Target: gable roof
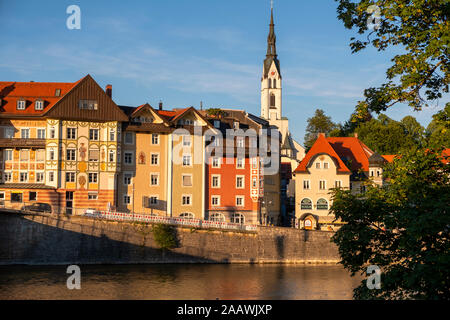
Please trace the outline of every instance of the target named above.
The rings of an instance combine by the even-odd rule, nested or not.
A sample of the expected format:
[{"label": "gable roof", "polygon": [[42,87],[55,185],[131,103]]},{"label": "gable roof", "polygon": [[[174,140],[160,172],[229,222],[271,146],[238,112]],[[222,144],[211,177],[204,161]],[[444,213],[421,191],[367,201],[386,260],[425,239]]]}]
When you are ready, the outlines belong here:
[{"label": "gable roof", "polygon": [[334,159],[338,167],[337,171],[344,173],[349,173],[351,172],[342,160],[336,151],[328,141],[323,134],[320,134],[318,138],[294,172],[307,172],[307,169],[310,162],[316,155],[323,154],[327,154]]},{"label": "gable roof", "polygon": [[343,161],[347,161],[352,162],[349,169],[352,171],[356,171],[360,169],[364,171],[369,171],[369,159],[374,152],[362,142],[362,141],[355,137],[328,137],[327,140]]}]

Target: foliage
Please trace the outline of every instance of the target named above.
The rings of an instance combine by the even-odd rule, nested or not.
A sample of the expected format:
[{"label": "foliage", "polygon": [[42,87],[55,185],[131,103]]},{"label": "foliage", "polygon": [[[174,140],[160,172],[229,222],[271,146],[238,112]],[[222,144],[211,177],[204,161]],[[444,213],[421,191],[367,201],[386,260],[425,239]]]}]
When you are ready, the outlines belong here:
[{"label": "foliage", "polygon": [[152,230],[153,232],[154,238],[156,242],[161,248],[162,249],[171,249],[176,247],[177,243],[176,230],[171,226],[163,224],[158,224],[154,225]]},{"label": "foliage", "polygon": [[439,148],[441,147],[450,148],[450,105],[447,105],[444,110],[441,111],[434,115],[432,120],[428,126],[426,132],[427,145],[431,148]]},{"label": "foliage", "polygon": [[[349,30],[355,27],[361,39],[351,38],[350,46],[353,54],[373,45],[379,52],[391,47],[398,46],[402,53],[395,56],[392,60],[393,64],[386,72],[388,82],[377,88],[369,88],[364,91],[365,101],[360,101],[356,108],[356,116],[365,114],[369,111],[382,112],[398,102],[407,104],[416,110],[421,110],[430,101],[441,98],[444,92],[448,92],[449,87],[450,73],[449,69],[450,55],[448,47],[450,40],[450,23],[449,19],[450,5],[450,0],[356,0],[336,0],[338,4],[337,12],[339,18]],[[373,5],[379,6],[380,14],[380,23],[378,28],[370,30],[367,22],[373,20],[372,13],[368,13],[368,8]]]},{"label": "foliage", "polygon": [[310,118],[308,118],[307,123],[308,123],[306,131],[305,140],[305,148],[310,149],[316,140],[319,133],[324,133],[327,135],[336,128],[336,124],[331,121],[331,117],[326,116],[323,110],[319,109],[316,109],[314,116]]},{"label": "foliage", "polygon": [[222,117],[226,115],[226,112],[223,110],[219,108],[210,108],[206,110],[206,111],[209,116],[213,116]]},{"label": "foliage", "polygon": [[352,194],[350,190],[334,189],[331,213],[346,223],[333,237],[333,241],[338,245],[342,264],[354,274],[359,273],[364,274],[368,265],[378,265],[382,270],[381,289],[368,290],[364,280],[354,292],[355,299],[450,299],[450,226],[450,166],[442,163],[441,150],[413,149],[406,152],[385,168],[384,175],[390,183],[384,187],[369,186],[364,194]]}]

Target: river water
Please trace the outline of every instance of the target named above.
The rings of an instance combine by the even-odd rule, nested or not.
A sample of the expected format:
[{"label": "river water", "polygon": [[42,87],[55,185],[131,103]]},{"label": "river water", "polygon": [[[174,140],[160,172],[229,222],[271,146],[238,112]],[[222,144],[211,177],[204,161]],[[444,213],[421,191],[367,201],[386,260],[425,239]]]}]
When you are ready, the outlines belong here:
[{"label": "river water", "polygon": [[259,299],[352,299],[352,289],[359,285],[361,278],[351,277],[349,273],[340,266],[318,265],[243,265],[176,264],[178,265],[101,265],[81,266],[81,290],[68,290],[66,284],[67,278],[71,275],[66,273],[67,266],[0,266],[0,299],[140,299],[166,299],[171,300],[188,299]]}]

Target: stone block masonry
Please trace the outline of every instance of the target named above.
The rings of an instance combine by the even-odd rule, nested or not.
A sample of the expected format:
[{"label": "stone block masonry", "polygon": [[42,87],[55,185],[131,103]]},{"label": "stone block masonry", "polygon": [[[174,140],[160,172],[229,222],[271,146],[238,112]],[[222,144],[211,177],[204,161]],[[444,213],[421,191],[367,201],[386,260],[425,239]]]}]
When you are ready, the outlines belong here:
[{"label": "stone block masonry", "polygon": [[15,265],[19,264],[42,265],[75,264],[134,264],[157,263],[315,263],[325,263],[336,264],[340,259],[336,245],[329,241],[333,232],[300,230],[296,229],[271,227],[259,227],[257,232],[238,232],[181,228],[176,228],[178,243],[177,249],[162,251],[154,240],[150,225],[91,219],[92,218],[42,215],[23,215],[15,213],[0,212],[0,265]]}]

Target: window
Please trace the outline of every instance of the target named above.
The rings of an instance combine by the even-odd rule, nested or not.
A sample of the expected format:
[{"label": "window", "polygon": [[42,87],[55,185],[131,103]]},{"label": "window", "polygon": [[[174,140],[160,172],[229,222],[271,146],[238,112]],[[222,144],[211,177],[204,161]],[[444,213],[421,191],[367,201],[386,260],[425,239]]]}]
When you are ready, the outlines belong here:
[{"label": "window", "polygon": [[158,165],[159,163],[159,154],[151,154],[151,164],[154,165]]},{"label": "window", "polygon": [[194,219],[194,215],[191,213],[183,213],[179,215],[181,216],[179,217],[186,219]]},{"label": "window", "polygon": [[212,206],[220,206],[220,196],[212,196],[211,201]]},{"label": "window", "polygon": [[17,202],[22,203],[23,201],[23,194],[21,193],[11,193],[11,202]]},{"label": "window", "polygon": [[35,192],[29,192],[29,201],[36,201],[37,199],[37,193]]},{"label": "window", "polygon": [[214,213],[210,216],[209,220],[211,221],[218,222],[224,222],[225,220],[225,218],[223,214],[219,213]]},{"label": "window", "polygon": [[125,132],[125,144],[133,144],[133,133],[131,132]]},{"label": "window", "polygon": [[257,168],[258,163],[257,158],[252,158],[252,167],[253,169]]},{"label": "window", "polygon": [[152,144],[154,145],[158,145],[159,143],[159,135],[157,134],[152,134]]},{"label": "window", "polygon": [[30,137],[30,130],[28,129],[21,129],[21,138],[24,139],[29,139]]},{"label": "window", "polygon": [[308,180],[303,180],[303,189],[305,190],[309,190],[310,188],[310,181]]},{"label": "window", "polygon": [[214,175],[212,176],[212,180],[211,182],[212,188],[220,188],[220,175]]},{"label": "window", "polygon": [[377,176],[378,178],[381,174],[380,170],[375,171],[377,172]]},{"label": "window", "polygon": [[26,172],[20,172],[20,182],[27,182],[28,180],[28,173]]},{"label": "window", "polygon": [[98,198],[98,193],[94,192],[89,192],[88,195],[88,200],[97,200]]},{"label": "window", "polygon": [[44,173],[42,172],[37,172],[36,175],[36,182],[38,183],[42,183],[44,180]]},{"label": "window", "polygon": [[237,161],[236,166],[239,169],[243,169],[244,167],[244,165],[245,163],[243,158],[237,158],[236,161]]},{"label": "window", "polygon": [[53,139],[54,139],[56,135],[56,131],[55,128],[51,127],[53,128],[50,128],[50,138]]},{"label": "window", "polygon": [[55,96],[58,97],[61,95],[61,89],[56,89],[55,92]]},{"label": "window", "polygon": [[99,160],[99,150],[97,149],[92,149],[94,150],[89,150],[89,161],[96,162],[100,161]]},{"label": "window", "polygon": [[29,150],[20,150],[20,161],[28,161],[29,159]]},{"label": "window", "polygon": [[114,129],[110,129],[109,134],[109,140],[111,141],[115,141],[115,131]]},{"label": "window", "polygon": [[321,168],[320,163],[321,162],[317,162],[316,165],[316,169],[320,169]]},{"label": "window", "polygon": [[214,120],[214,127],[216,128],[220,128],[220,121],[216,120]]},{"label": "window", "polygon": [[96,173],[89,173],[88,177],[89,183],[97,183],[98,179],[98,174]]},{"label": "window", "polygon": [[236,179],[236,188],[240,188],[238,189],[244,188],[244,177],[242,176],[237,176]]},{"label": "window", "polygon": [[277,88],[277,84],[276,79],[273,79],[273,88]]},{"label": "window", "polygon": [[268,81],[268,87],[271,88],[272,88],[272,79],[269,78]]},{"label": "window", "polygon": [[151,185],[154,186],[158,186],[159,184],[159,174],[151,174],[151,179],[150,177]]},{"label": "window", "polygon": [[317,210],[328,210],[328,203],[326,199],[325,199],[322,198],[317,201]]},{"label": "window", "polygon": [[49,172],[49,182],[54,182],[54,172]]},{"label": "window", "polygon": [[255,177],[253,177],[252,183],[252,187],[255,188],[257,188],[257,178]]},{"label": "window", "polygon": [[17,103],[17,110],[25,110],[26,106],[26,101],[24,100],[18,100]]},{"label": "window", "polygon": [[322,190],[326,190],[326,181],[324,180],[320,180],[319,183],[319,189]]},{"label": "window", "polygon": [[150,196],[149,199],[149,204],[152,205],[157,205],[158,203],[158,197],[156,196]]},{"label": "window", "polygon": [[109,150],[109,162],[114,162],[114,157],[115,153],[114,150]]},{"label": "window", "polygon": [[0,201],[4,201],[5,199],[5,193],[4,192],[0,192]]},{"label": "window", "polygon": [[3,176],[4,182],[11,182],[12,180],[12,173],[10,172],[4,172]]},{"label": "window", "polygon": [[342,181],[338,180],[336,180],[335,183],[335,188],[341,188],[342,186]]},{"label": "window", "polygon": [[183,166],[190,166],[191,164],[191,155],[183,155]]},{"label": "window", "polygon": [[242,207],[243,205],[244,207],[244,196],[236,196],[236,206]]},{"label": "window", "polygon": [[41,162],[45,160],[45,150],[43,149],[38,149],[36,152],[36,161]]},{"label": "window", "polygon": [[182,138],[183,136],[182,140],[183,138],[183,146],[186,147],[190,147],[191,145],[191,136],[187,135],[183,135]]},{"label": "window", "polygon": [[83,110],[96,110],[98,109],[98,105],[97,101],[93,100],[80,100],[79,103],[79,108]]},{"label": "window", "polygon": [[238,128],[239,130],[239,122],[235,121],[233,123],[233,128],[237,130]]},{"label": "window", "polygon": [[212,167],[215,168],[220,168],[220,158],[216,157],[214,157],[212,161]]},{"label": "window", "polygon": [[182,182],[183,186],[188,186],[188,187],[192,186],[192,176],[190,175],[182,175]]},{"label": "window", "polygon": [[276,105],[275,100],[275,96],[276,95],[272,94],[270,96],[270,106],[271,108],[275,108],[275,103]]},{"label": "window", "polygon": [[231,219],[231,223],[244,224],[244,216],[241,214],[236,213],[232,215]]},{"label": "window", "polygon": [[72,183],[75,182],[75,172],[66,172],[66,182]]},{"label": "window", "polygon": [[132,174],[130,173],[124,173],[124,185],[129,185],[131,184]]},{"label": "window", "polygon": [[324,169],[328,169],[328,165],[330,165],[326,162],[324,162],[323,165],[324,165]]},{"label": "window", "polygon": [[15,132],[14,128],[5,128],[4,135],[4,137],[9,139],[14,137],[14,132]]},{"label": "window", "polygon": [[46,134],[46,130],[44,129],[37,129],[37,138],[40,139],[45,139],[46,135],[45,132]]},{"label": "window", "polygon": [[35,110],[43,110],[43,108],[44,104],[42,100],[37,100],[35,103]]},{"label": "window", "polygon": [[76,149],[67,149],[66,155],[66,159],[69,161],[75,161],[76,159]]},{"label": "window", "polygon": [[183,195],[182,198],[182,205],[190,205],[192,204],[191,200],[191,196],[189,195]]},{"label": "window", "polygon": [[301,210],[311,210],[312,208],[312,201],[310,199],[304,198],[303,200],[302,198],[301,205]]},{"label": "window", "polygon": [[124,152],[124,162],[125,164],[129,164],[129,165],[133,164],[133,153],[131,152]]},{"label": "window", "polygon": [[67,128],[67,139],[76,139],[76,128]]},{"label": "window", "polygon": [[243,137],[237,137],[236,139],[236,143],[238,148],[242,148],[244,147],[244,143],[245,141]]},{"label": "window", "polygon": [[4,150],[4,161],[11,161],[12,159],[13,150],[9,149],[5,149],[7,150]]},{"label": "window", "polygon": [[97,129],[90,129],[89,132],[89,139],[94,141],[98,141],[99,137],[99,130]]},{"label": "window", "polygon": [[55,151],[54,149],[50,149],[49,152],[49,160],[55,160]]},{"label": "window", "polygon": [[128,195],[124,195],[123,198],[123,203],[126,205],[131,203],[131,197]]}]

